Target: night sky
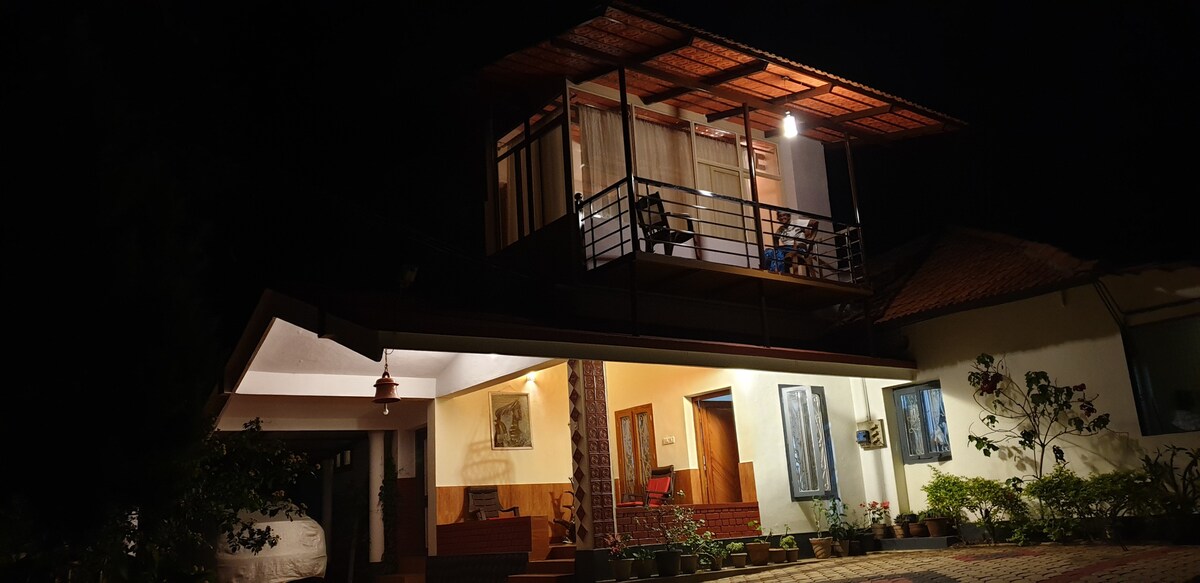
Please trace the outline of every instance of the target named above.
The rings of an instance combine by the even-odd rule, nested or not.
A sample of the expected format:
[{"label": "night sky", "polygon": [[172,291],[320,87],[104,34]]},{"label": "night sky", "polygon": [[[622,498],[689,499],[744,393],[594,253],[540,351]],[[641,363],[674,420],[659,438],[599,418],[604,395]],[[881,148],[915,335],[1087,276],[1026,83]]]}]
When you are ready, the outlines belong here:
[{"label": "night sky", "polygon": [[[435,251],[479,255],[479,241],[476,194],[448,191],[441,179],[462,169],[432,138],[462,130],[463,120],[427,114],[450,95],[470,95],[454,72],[539,37],[537,23],[556,31],[568,21],[533,18],[540,10],[586,7],[587,3],[542,1],[477,5],[251,1],[225,3],[88,2],[69,5],[33,2],[8,3],[2,10],[8,163],[4,239],[11,353],[4,439],[10,453],[7,464],[29,478],[6,486],[47,502],[70,495],[81,504],[51,510],[64,515],[87,512],[89,501],[138,498],[160,490],[152,479],[204,426],[196,416],[263,287],[287,280],[355,285],[391,281],[400,266]],[[895,2],[740,2],[709,8],[694,2],[648,2],[644,5],[708,30],[955,116],[970,124],[961,134],[856,153],[863,222],[878,225],[867,241],[874,253],[949,223],[988,228],[1054,244],[1080,256],[1119,263],[1196,258],[1192,142],[1197,117],[1189,88],[1199,62],[1197,3]]]}]

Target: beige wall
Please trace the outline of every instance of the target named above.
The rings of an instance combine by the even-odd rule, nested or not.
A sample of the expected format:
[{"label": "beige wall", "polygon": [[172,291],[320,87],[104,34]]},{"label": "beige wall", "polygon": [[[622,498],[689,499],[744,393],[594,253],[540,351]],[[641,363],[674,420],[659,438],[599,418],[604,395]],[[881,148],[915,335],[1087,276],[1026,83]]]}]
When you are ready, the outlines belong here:
[{"label": "beige wall", "polygon": [[[438,430],[433,452],[437,460],[435,486],[455,486],[493,484],[533,484],[569,482],[571,469],[570,448],[571,444],[568,423],[568,394],[565,363],[537,372],[536,380],[531,382],[524,377],[477,390],[436,399],[433,412]],[[489,396],[493,392],[526,392],[530,393],[532,450],[493,450],[491,446],[491,428]]]},{"label": "beige wall", "polygon": [[[954,474],[999,479],[1030,474],[1034,471],[1026,459],[986,457],[968,444],[968,433],[983,428],[967,377],[975,357],[984,352],[1005,358],[1011,375],[1021,383],[1026,370],[1044,370],[1059,384],[1086,383],[1089,393],[1098,393],[1097,410],[1110,413],[1112,433],[1100,437],[1063,439],[1063,445],[1071,469],[1080,474],[1109,471],[1115,467],[1140,467],[1139,453],[1169,443],[1190,447],[1200,446],[1200,432],[1144,437],[1140,433],[1133,394],[1118,328],[1091,286],[1083,286],[1060,293],[1052,293],[1013,303],[947,316],[906,327],[912,354],[919,366],[918,381],[941,380],[953,460],[933,464],[896,465],[899,489],[907,489],[912,510],[925,508],[925,495],[920,489],[935,467]],[[889,427],[889,440],[896,440],[895,427]],[[890,414],[891,394],[885,396]],[[1046,467],[1053,467],[1052,455]]]}]

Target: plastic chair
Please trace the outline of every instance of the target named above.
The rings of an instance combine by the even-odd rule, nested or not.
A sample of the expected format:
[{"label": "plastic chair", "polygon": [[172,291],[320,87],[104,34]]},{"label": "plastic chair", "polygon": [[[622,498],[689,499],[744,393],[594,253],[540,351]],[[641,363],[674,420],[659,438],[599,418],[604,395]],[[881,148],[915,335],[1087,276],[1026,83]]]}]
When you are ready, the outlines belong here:
[{"label": "plastic chair", "polygon": [[467,512],[468,519],[481,520],[500,518],[500,512],[511,512],[514,517],[520,517],[519,506],[504,507],[500,504],[498,496],[498,488],[494,486],[467,486],[466,491],[468,505]]},{"label": "plastic chair", "polygon": [[[646,484],[645,492],[640,496],[640,500],[630,495],[626,495],[627,500],[618,503],[616,507],[657,507],[670,502],[674,487],[674,472],[673,465],[652,468]],[[635,499],[627,499],[632,497]]]}]

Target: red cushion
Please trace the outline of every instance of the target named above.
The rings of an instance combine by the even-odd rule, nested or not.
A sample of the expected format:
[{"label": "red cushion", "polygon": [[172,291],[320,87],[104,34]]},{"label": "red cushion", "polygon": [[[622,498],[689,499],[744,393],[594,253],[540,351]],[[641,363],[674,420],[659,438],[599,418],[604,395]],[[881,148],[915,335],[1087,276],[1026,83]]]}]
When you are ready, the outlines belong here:
[{"label": "red cushion", "polygon": [[670,482],[670,476],[666,477],[656,477],[649,480],[646,487],[646,490],[651,493],[658,493],[660,496],[667,492]]}]

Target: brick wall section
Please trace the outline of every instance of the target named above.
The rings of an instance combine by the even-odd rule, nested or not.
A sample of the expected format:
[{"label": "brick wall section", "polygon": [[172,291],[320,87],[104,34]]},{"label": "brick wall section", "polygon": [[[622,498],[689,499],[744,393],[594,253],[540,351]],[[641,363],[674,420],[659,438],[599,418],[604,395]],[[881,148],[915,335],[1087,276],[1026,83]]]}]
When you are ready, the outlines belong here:
[{"label": "brick wall section", "polygon": [[[704,530],[711,530],[717,539],[728,539],[758,536],[759,532],[749,527],[747,523],[752,520],[760,520],[758,502],[744,502],[742,503],[708,504],[684,505],[692,508],[696,519],[703,519],[705,524]],[[654,513],[645,508],[620,508],[616,509],[618,532],[629,532],[633,538],[631,545],[650,545],[663,543],[654,532],[646,526],[640,526],[635,518],[641,516],[647,523],[655,518]]]}]

